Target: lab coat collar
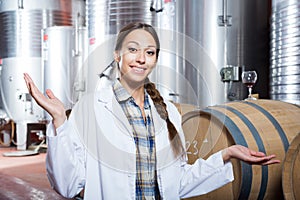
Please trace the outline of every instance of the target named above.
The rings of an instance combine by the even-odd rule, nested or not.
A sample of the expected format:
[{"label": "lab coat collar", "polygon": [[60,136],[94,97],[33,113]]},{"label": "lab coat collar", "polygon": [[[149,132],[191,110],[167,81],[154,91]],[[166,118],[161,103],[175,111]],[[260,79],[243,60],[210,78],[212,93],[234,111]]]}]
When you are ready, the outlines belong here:
[{"label": "lab coat collar", "polygon": [[[114,113],[118,113],[117,118],[125,123],[128,130],[131,130],[131,127],[124,113],[113,92],[113,89],[111,85],[104,88],[102,88],[95,94],[98,102],[101,103],[105,104],[105,106],[110,112]],[[156,109],[155,108],[154,103],[151,98],[149,98],[149,102],[152,109],[151,108],[152,113],[153,121],[155,129],[156,132],[160,132],[163,126],[164,122],[160,117]]]}]

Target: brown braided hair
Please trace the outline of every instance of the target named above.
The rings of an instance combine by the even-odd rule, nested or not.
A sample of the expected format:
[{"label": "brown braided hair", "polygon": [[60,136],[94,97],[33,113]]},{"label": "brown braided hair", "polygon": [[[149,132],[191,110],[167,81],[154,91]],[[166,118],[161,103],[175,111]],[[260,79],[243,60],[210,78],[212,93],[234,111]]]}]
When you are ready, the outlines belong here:
[{"label": "brown braided hair", "polygon": [[[171,147],[173,151],[175,156],[179,156],[184,150],[182,142],[176,129],[172,122],[170,121],[169,117],[164,100],[157,89],[156,88],[154,83],[150,82],[148,78],[145,81],[145,82],[144,86],[147,92],[150,96],[154,103],[155,107],[161,118],[165,120],[166,121],[169,134],[169,138],[171,145]],[[118,35],[115,48],[115,52],[121,50],[123,43],[124,40],[129,33],[135,30],[140,29],[144,30],[151,34],[154,39],[156,43],[156,57],[157,59],[159,54],[160,48],[160,44],[158,36],[155,30],[151,25],[143,23],[138,23],[134,22],[136,23],[131,23],[121,29]]]},{"label": "brown braided hair", "polygon": [[147,92],[150,96],[154,103],[156,109],[161,118],[165,120],[166,121],[169,134],[169,139],[171,143],[171,147],[175,155],[176,156],[177,156],[181,155],[184,150],[180,137],[173,123],[170,121],[167,109],[167,107],[162,96],[161,96],[159,92],[156,88],[154,83],[150,82],[148,78],[147,79],[144,86]]}]

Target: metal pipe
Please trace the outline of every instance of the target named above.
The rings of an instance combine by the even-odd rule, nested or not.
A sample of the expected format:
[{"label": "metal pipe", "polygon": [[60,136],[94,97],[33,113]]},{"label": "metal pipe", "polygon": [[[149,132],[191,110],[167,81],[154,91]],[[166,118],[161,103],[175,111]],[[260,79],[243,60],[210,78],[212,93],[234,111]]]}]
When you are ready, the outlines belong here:
[{"label": "metal pipe", "polygon": [[218,17],[218,25],[221,26],[230,26],[232,25],[231,20],[232,17],[229,15],[227,15],[227,0],[222,0],[222,15]]},{"label": "metal pipe", "polygon": [[79,56],[79,20],[80,14],[78,13],[76,18],[75,21],[75,45],[74,56]]},{"label": "metal pipe", "polygon": [[18,9],[24,9],[24,7],[23,0],[18,0]]},{"label": "metal pipe", "polygon": [[227,21],[227,0],[223,0],[223,21],[226,25]]}]

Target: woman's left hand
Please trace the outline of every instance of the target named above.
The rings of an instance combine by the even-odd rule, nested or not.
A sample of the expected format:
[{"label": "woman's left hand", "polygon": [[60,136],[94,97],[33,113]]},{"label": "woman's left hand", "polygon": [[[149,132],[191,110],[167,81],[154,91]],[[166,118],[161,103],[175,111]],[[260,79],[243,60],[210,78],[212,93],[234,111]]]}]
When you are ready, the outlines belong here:
[{"label": "woman's left hand", "polygon": [[229,161],[231,158],[235,158],[243,161],[249,164],[266,165],[280,163],[280,160],[273,159],[276,157],[274,154],[270,155],[266,155],[266,154],[262,152],[258,152],[250,149],[241,145],[233,145],[223,150],[222,153],[223,158],[224,162]]}]

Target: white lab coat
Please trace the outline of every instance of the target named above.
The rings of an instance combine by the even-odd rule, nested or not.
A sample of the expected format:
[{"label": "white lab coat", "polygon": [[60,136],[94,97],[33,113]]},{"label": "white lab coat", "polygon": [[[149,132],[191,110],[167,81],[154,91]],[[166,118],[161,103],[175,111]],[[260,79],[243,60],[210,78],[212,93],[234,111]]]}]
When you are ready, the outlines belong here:
[{"label": "white lab coat", "polygon": [[[136,169],[135,144],[132,135],[131,127],[121,107],[115,98],[111,85],[83,98],[75,105],[70,116],[69,120],[55,131],[51,123],[47,129],[48,149],[46,163],[48,177],[51,184],[54,189],[65,197],[72,197],[80,192],[82,188],[85,188],[84,198],[88,200],[113,199],[135,199],[135,173]],[[186,164],[186,157],[175,159],[171,150],[167,129],[166,122],[160,118],[154,107],[152,100],[150,99],[155,130],[155,138],[157,162],[157,174],[159,189],[162,198],[173,200],[204,194],[216,189],[233,180],[233,171],[231,162],[224,163],[220,152],[213,155],[206,160],[199,159],[192,165]],[[181,126],[181,117],[176,108],[172,103],[166,102],[170,119],[177,129],[184,144],[184,135]]]}]

